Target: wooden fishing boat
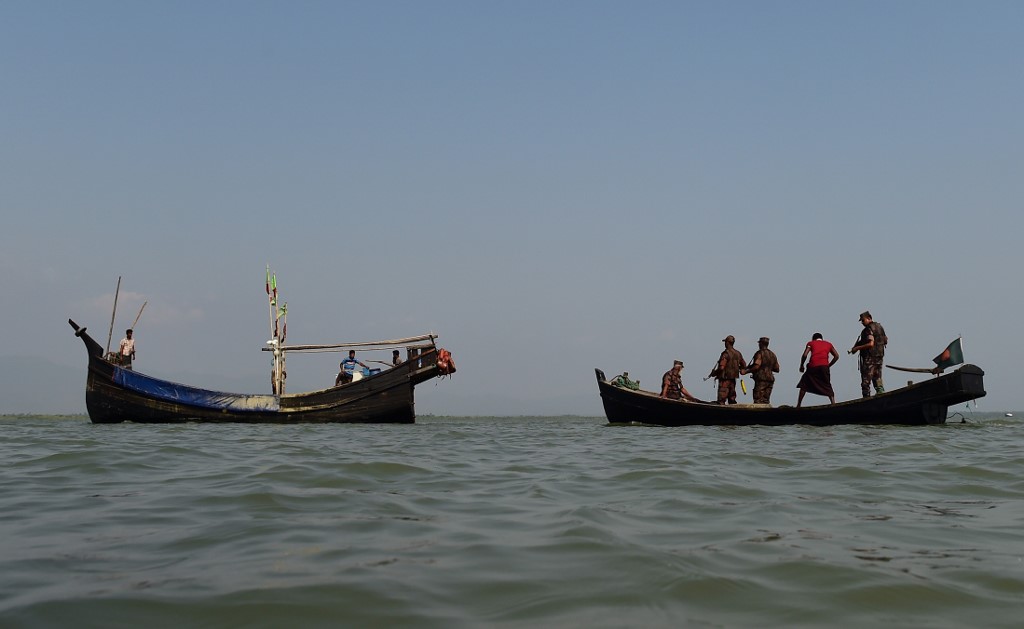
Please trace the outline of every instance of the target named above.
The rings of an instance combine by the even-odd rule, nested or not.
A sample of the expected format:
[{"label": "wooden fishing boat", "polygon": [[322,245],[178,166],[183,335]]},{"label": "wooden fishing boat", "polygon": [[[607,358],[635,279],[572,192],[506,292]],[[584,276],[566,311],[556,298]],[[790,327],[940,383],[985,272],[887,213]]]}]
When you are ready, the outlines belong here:
[{"label": "wooden fishing boat", "polygon": [[615,386],[607,380],[603,371],[595,370],[605,413],[610,423],[639,423],[667,426],[726,425],[782,425],[801,424],[819,426],[846,424],[879,425],[921,425],[946,423],[949,407],[985,396],[983,381],[984,371],[975,365],[965,364],[952,372],[869,397],[828,405],[795,407],[746,404],[726,405],[661,398],[658,393]]},{"label": "wooden fishing boat", "polygon": [[209,390],[167,381],[124,368],[104,355],[103,348],[82,328],[69,318],[69,323],[86,347],[89,360],[86,388],[86,402],[89,415],[93,423],[114,423],[129,421],[146,423],[197,422],[297,423],[302,422],[383,423],[411,423],[415,422],[414,403],[414,385],[444,374],[446,370],[438,366],[438,351],[433,334],[389,341],[331,346],[309,346],[281,347],[282,352],[315,348],[405,346],[407,359],[398,366],[385,369],[349,383],[323,390],[294,394],[237,394]]},{"label": "wooden fishing boat", "polygon": [[[93,423],[141,422],[145,423],[200,422],[293,423],[411,423],[415,421],[414,386],[430,379],[454,373],[455,366],[448,351],[436,347],[434,334],[385,341],[316,345],[287,345],[287,304],[279,301],[277,281],[268,264],[265,287],[268,299],[271,339],[262,350],[272,352],[272,394],[239,394],[210,390],[168,381],[133,371],[130,362],[124,365],[118,353],[108,353],[82,328],[69,318],[69,323],[84,343],[89,358],[86,392],[87,411]],[[348,382],[323,390],[286,395],[286,355],[290,352],[317,352],[359,348],[406,350],[406,361],[384,369],[367,369],[353,374]],[[121,280],[119,276],[111,323],[112,333]],[[144,302],[133,324],[134,329],[145,306]]]}]

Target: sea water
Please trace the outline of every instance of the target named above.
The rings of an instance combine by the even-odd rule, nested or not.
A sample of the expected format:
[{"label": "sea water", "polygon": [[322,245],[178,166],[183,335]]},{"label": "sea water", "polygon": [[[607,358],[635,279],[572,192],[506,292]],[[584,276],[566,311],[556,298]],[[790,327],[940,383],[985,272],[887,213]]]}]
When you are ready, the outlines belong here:
[{"label": "sea water", "polygon": [[1021,627],[1024,620],[1024,425],[1016,418],[968,416],[968,422],[926,427],[615,427],[598,418],[420,418],[415,425],[93,425],[84,417],[4,417],[0,428],[0,627],[797,627]]}]

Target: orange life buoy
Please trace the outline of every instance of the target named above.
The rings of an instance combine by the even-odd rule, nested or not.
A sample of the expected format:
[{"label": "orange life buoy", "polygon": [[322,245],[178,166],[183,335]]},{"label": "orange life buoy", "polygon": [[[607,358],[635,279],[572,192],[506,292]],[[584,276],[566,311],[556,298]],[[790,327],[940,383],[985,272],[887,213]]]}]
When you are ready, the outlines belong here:
[{"label": "orange life buoy", "polygon": [[439,348],[436,363],[441,376],[450,375],[456,372],[456,367],[450,352],[443,348]]}]

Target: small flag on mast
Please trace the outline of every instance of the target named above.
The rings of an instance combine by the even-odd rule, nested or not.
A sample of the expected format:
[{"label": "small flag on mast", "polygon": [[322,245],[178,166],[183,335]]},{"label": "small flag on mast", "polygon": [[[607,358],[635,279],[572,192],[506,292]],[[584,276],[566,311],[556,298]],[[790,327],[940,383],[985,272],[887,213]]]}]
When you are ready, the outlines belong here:
[{"label": "small flag on mast", "polygon": [[950,343],[944,351],[932,360],[936,365],[938,370],[942,370],[947,368],[964,362],[962,347],[962,338],[959,337]]}]

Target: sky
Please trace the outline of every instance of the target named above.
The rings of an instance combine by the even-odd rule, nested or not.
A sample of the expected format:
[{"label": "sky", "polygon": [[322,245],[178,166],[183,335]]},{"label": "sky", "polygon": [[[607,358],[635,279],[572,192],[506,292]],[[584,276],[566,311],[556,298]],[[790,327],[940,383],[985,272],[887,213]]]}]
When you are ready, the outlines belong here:
[{"label": "sky", "polygon": [[[714,397],[712,381],[703,381],[730,333],[747,359],[766,335],[782,363],[772,402],[795,404],[800,353],[816,331],[843,353],[832,374],[839,400],[860,395],[856,359],[845,353],[860,332],[858,314],[869,309],[888,332],[887,363],[921,368],[961,334],[966,359],[987,371],[982,411],[1024,409],[1015,363],[1023,348],[1016,336],[1024,310],[1019,259],[1024,223],[1024,2],[610,1],[163,2],[7,0],[0,4],[0,287],[5,338],[0,359],[40,361],[85,373],[86,355],[65,320],[71,317],[105,343],[120,276],[113,345],[146,302],[136,330],[138,371],[201,386],[230,375],[250,393],[269,390],[268,310],[263,277],[269,263],[289,310],[289,342],[299,344],[385,339],[436,332],[459,366],[453,379],[417,387],[418,414],[601,414],[593,368],[629,375],[654,390],[674,358],[685,361],[684,384],[698,397]],[[340,354],[290,357],[290,392],[332,385]],[[46,382],[38,382],[39,413],[78,409],[52,409]],[[886,369],[890,388],[908,377]]]}]

